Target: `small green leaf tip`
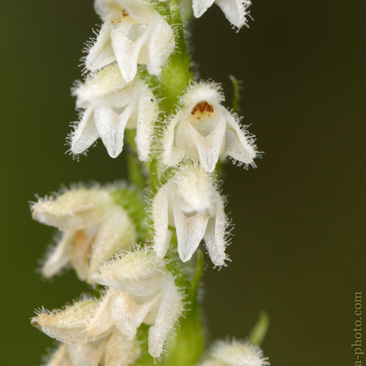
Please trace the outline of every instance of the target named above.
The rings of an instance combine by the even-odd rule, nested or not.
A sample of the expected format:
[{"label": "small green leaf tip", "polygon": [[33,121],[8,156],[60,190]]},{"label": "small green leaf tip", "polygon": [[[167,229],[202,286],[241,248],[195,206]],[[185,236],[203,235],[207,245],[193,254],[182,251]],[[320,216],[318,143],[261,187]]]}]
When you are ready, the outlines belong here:
[{"label": "small green leaf tip", "polygon": [[249,337],[249,341],[254,345],[260,346],[262,343],[267,333],[269,325],[269,318],[266,312],[262,311],[261,313],[260,311],[259,317],[256,324],[255,325],[252,330]]}]

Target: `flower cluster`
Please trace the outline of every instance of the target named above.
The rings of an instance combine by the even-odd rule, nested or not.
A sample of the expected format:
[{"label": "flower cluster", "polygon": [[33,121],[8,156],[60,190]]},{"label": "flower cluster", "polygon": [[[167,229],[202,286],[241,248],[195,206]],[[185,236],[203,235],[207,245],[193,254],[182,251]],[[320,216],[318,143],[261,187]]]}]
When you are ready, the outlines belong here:
[{"label": "flower cluster", "polygon": [[[47,362],[47,366],[107,366],[150,365],[165,357],[164,365],[176,366],[168,357],[179,359],[179,365],[190,366],[197,365],[202,353],[197,338],[202,332],[197,295],[203,265],[201,252],[196,254],[202,240],[215,267],[225,266],[229,222],[225,213],[225,202],[217,183],[216,167],[228,157],[239,164],[255,167],[254,159],[258,156],[253,136],[241,125],[239,117],[224,105],[225,100],[220,86],[212,82],[195,81],[185,61],[189,56],[182,45],[185,41],[181,13],[200,17],[215,1],[159,0],[95,0],[95,9],[102,20],[100,30],[85,59],[86,78],[74,85],[73,92],[81,118],[70,135],[70,151],[75,155],[83,154],[100,138],[112,158],[119,156],[126,140],[130,147],[128,153],[134,164],[130,169],[132,186],[116,185],[105,188],[98,186],[88,188],[80,186],[32,204],[32,215],[35,220],[58,229],[61,233],[55,246],[50,250],[42,267],[43,277],[50,278],[71,264],[79,279],[88,283],[94,292],[60,310],[48,311],[41,309],[33,319],[31,324],[61,343]],[[209,359],[203,360],[202,366],[263,366],[268,364],[259,349],[246,343],[218,343]],[[250,2],[246,0],[215,0],[230,22],[239,28],[245,25],[245,16]],[[130,130],[129,139],[125,139],[125,129]]]}]

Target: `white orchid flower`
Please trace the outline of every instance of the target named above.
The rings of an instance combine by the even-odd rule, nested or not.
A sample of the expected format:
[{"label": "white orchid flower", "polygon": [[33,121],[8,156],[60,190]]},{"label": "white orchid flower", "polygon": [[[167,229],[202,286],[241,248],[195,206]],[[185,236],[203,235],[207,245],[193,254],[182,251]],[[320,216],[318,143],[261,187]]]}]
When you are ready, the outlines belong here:
[{"label": "white orchid flower", "polygon": [[154,253],[145,249],[131,252],[105,264],[100,269],[99,273],[94,276],[96,282],[109,288],[101,303],[99,308],[89,327],[89,334],[101,334],[111,327],[115,327],[130,340],[134,338],[138,328],[142,323],[150,325],[148,339],[150,356],[159,357],[162,353],[165,341],[181,314],[183,306],[182,297],[175,284],[173,276],[165,267],[165,261],[156,257]]},{"label": "white orchid flower", "polygon": [[129,339],[114,328],[110,329],[102,334],[92,335],[88,332],[87,327],[94,315],[100,303],[95,300],[82,300],[60,311],[48,312],[42,312],[32,319],[32,324],[51,337],[63,342],[54,353],[46,364],[46,366],[97,366],[101,363],[106,366],[127,366],[133,364],[140,354],[139,342],[135,339]]},{"label": "white orchid flower", "polygon": [[263,353],[261,349],[246,342],[238,341],[234,340],[230,342],[218,341],[212,348],[211,354],[209,359],[199,365],[201,366],[264,366],[269,365],[267,358],[263,357]]},{"label": "white orchid flower", "polygon": [[153,7],[150,1],[140,0],[95,0],[95,10],[102,19],[104,23],[101,28],[95,44],[91,47],[85,61],[86,68],[92,72],[96,71],[113,62],[117,61],[123,76],[126,81],[132,81],[136,75],[137,69],[137,64],[146,65],[149,73],[153,75],[159,75],[162,67],[172,52],[175,44],[173,31],[166,21]]},{"label": "white orchid flower", "polygon": [[125,129],[136,129],[136,146],[140,160],[144,161],[148,159],[155,121],[158,116],[158,105],[153,94],[148,86],[141,80],[137,78],[131,83],[125,81],[116,65],[112,65],[92,76],[88,77],[85,82],[78,85],[73,91],[77,99],[77,107],[84,109],[81,120],[70,137],[71,152],[76,155],[84,152],[99,138],[101,138],[110,156],[115,158],[122,152]]},{"label": "white orchid flower", "polygon": [[221,104],[224,98],[216,84],[210,83],[199,83],[189,88],[182,100],[182,107],[173,118],[167,127],[163,139],[163,161],[166,165],[171,166],[177,165],[182,159],[187,158],[200,162],[203,169],[208,172],[213,172],[219,159],[223,159],[228,156],[242,164],[255,166],[253,159],[255,158],[257,154],[253,139],[240,125],[237,117],[233,115]]},{"label": "white orchid flower", "polygon": [[251,5],[251,0],[193,0],[193,12],[195,17],[198,18],[202,16],[206,11],[215,2],[221,9],[224,13],[226,17],[235,27],[240,28],[247,24],[246,17],[248,14],[247,8]]},{"label": "white orchid flower", "polygon": [[153,199],[152,206],[152,216],[154,231],[154,249],[158,257],[163,258],[167,252],[172,234],[168,227],[170,225],[176,228],[179,256],[183,262],[189,261],[203,239],[211,259],[216,266],[223,266],[226,258],[225,249],[227,245],[226,236],[227,219],[224,210],[224,203],[223,199],[215,187],[212,177],[198,166],[187,165],[180,168],[173,178],[161,187]]},{"label": "white orchid flower", "polygon": [[108,190],[78,188],[66,192],[55,198],[41,200],[33,205],[32,214],[34,219],[44,224],[56,227],[63,232],[62,238],[55,248],[50,252],[42,268],[42,274],[47,278],[51,277],[58,272],[70,262],[81,280],[92,281],[92,277],[102,262],[108,259],[120,249],[128,249],[132,246],[136,239],[135,227],[125,210],[114,202]]}]

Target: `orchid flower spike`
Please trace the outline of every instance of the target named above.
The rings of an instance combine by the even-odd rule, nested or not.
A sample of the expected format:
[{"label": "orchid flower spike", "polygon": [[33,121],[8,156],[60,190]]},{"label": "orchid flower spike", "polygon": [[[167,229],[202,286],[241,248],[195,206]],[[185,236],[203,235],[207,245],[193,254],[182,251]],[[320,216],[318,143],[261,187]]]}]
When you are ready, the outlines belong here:
[{"label": "orchid flower spike", "polygon": [[182,107],[173,118],[167,127],[163,139],[163,162],[168,166],[176,166],[183,158],[188,158],[199,162],[205,171],[210,172],[214,170],[218,160],[229,156],[240,163],[255,166],[254,159],[257,155],[254,139],[240,126],[238,118],[220,104],[225,100],[219,87],[213,83],[205,83],[201,82],[190,87],[182,100]]},{"label": "orchid flower spike", "polygon": [[32,206],[32,214],[34,219],[44,224],[56,227],[63,232],[62,238],[55,248],[50,252],[42,268],[42,274],[47,278],[51,277],[57,273],[70,262],[74,268],[79,279],[92,282],[92,277],[102,262],[106,261],[120,249],[129,249],[134,243],[136,239],[135,227],[125,210],[114,202],[108,190],[96,188],[92,189],[78,188],[66,192],[55,198],[47,198],[39,201]]},{"label": "orchid flower spike", "polygon": [[221,9],[224,13],[226,17],[233,25],[239,29],[246,25],[247,25],[246,17],[248,14],[247,8],[251,5],[251,0],[193,0],[193,8],[194,16],[197,18],[201,17],[206,11],[215,2]]},{"label": "orchid flower spike", "polygon": [[125,129],[136,129],[136,145],[139,158],[144,162],[148,159],[155,121],[158,116],[158,104],[150,88],[141,80],[137,78],[129,84],[122,76],[118,67],[114,64],[107,67],[94,75],[87,78],[85,83],[80,83],[72,92],[77,97],[76,106],[84,109],[81,120],[70,135],[70,151],[76,155],[85,152],[100,136],[111,158],[115,158],[122,152]]},{"label": "orchid flower spike", "polygon": [[134,338],[138,328],[142,323],[150,325],[148,337],[149,352],[151,356],[158,357],[162,354],[163,348],[167,338],[181,314],[183,307],[182,296],[176,286],[172,275],[166,268],[166,262],[156,256],[153,252],[146,249],[142,249],[120,256],[102,266],[94,278],[96,282],[109,288],[101,303],[96,315],[89,326],[89,334],[101,334],[111,327],[115,327],[130,340]]},{"label": "orchid flower spike", "polygon": [[80,366],[82,365],[95,366],[102,364],[106,366],[127,366],[133,364],[140,354],[140,348],[137,340],[128,338],[115,329],[111,329],[107,332],[96,336],[89,333],[87,327],[98,308],[99,304],[96,300],[82,300],[60,311],[48,312],[42,312],[32,319],[32,324],[51,337],[63,342],[54,353],[46,364],[46,366]]},{"label": "orchid flower spike", "polygon": [[159,189],[152,202],[152,216],[154,232],[154,249],[158,257],[163,258],[167,252],[172,234],[168,227],[170,225],[176,228],[179,256],[184,263],[189,260],[198,247],[203,238],[213,264],[217,266],[223,266],[227,258],[225,252],[227,244],[226,236],[227,220],[224,210],[224,201],[220,194],[215,187],[212,176],[198,166],[189,164],[181,167],[172,179]]},{"label": "orchid flower spike", "polygon": [[149,73],[157,76],[160,74],[162,67],[172,52],[175,44],[173,31],[166,21],[153,7],[150,1],[142,0],[95,0],[95,9],[97,13],[102,19],[104,23],[101,28],[95,44],[91,47],[85,61],[86,68],[91,71],[94,72],[115,61],[117,61],[124,79],[129,82],[133,80],[137,71],[137,64],[146,65]]},{"label": "orchid flower spike", "polygon": [[261,349],[246,342],[238,341],[234,340],[230,342],[218,341],[212,348],[211,357],[199,366],[264,366],[269,365],[268,358],[263,357],[263,353]]}]

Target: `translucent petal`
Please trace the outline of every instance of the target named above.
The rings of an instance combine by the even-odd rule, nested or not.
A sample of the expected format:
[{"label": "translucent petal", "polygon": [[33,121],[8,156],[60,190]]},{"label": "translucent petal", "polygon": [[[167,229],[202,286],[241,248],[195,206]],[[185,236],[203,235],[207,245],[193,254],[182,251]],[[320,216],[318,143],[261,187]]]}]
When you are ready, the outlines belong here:
[{"label": "translucent petal", "polygon": [[174,166],[178,164],[182,160],[184,156],[184,152],[182,150],[178,149],[174,146],[175,136],[176,132],[175,131],[182,118],[182,111],[179,111],[175,117],[171,120],[165,131],[163,139],[163,161],[165,165],[170,166]]},{"label": "translucent petal", "polygon": [[200,163],[203,169],[208,172],[212,172],[214,170],[223,146],[224,140],[225,135],[226,125],[224,121],[219,121],[215,129],[207,136],[203,136],[189,123],[190,132],[190,136],[195,144],[199,153]]},{"label": "translucent petal", "polygon": [[100,270],[100,273],[94,276],[96,282],[117,290],[126,291],[136,296],[150,296],[161,290],[160,289],[165,278],[165,261],[159,258],[152,252],[151,252],[141,250],[129,253],[119,258],[109,262],[102,266]]},{"label": "translucent petal", "polygon": [[176,229],[177,234],[178,248],[178,252],[181,259],[184,262],[188,261],[192,256],[198,247],[204,235],[208,221],[209,217],[208,215],[203,215],[197,214],[193,216],[189,217],[182,213],[178,207],[173,207],[174,217],[174,221]]},{"label": "translucent petal", "polygon": [[87,326],[87,330],[91,336],[96,337],[101,334],[105,334],[114,325],[114,321],[112,317],[110,306],[112,296],[114,296],[114,290],[109,290],[102,298],[99,302],[94,314]]},{"label": "translucent petal", "polygon": [[101,28],[96,41],[92,47],[91,47],[85,60],[85,65],[88,70],[94,72],[106,66],[117,60],[112,46],[111,39],[111,28],[109,23],[104,23]]},{"label": "translucent petal", "polygon": [[148,336],[149,342],[149,354],[154,357],[159,357],[162,353],[164,344],[169,333],[173,328],[182,312],[183,306],[181,294],[180,294],[175,285],[173,277],[169,273],[169,277],[164,288],[160,307],[154,325],[150,327]]},{"label": "translucent petal", "polygon": [[148,70],[150,74],[155,75],[160,75],[162,67],[174,49],[175,44],[173,31],[164,18],[157,14],[156,15],[151,22],[150,40],[149,38],[148,42],[147,55],[145,56],[147,59],[146,65]]},{"label": "translucent petal", "polygon": [[77,344],[73,345],[68,345],[68,350],[69,358],[72,360],[72,364],[76,366],[98,366],[105,352],[107,344],[106,339],[96,341],[81,345]]},{"label": "translucent petal", "polygon": [[100,225],[91,251],[90,260],[88,271],[88,279],[91,281],[99,266],[113,255],[120,249],[129,250],[136,240],[136,234],[134,226],[127,214],[122,208],[116,206],[116,207],[111,208],[110,216],[104,221]]},{"label": "translucent petal", "polygon": [[77,127],[71,136],[71,146],[70,150],[74,155],[80,154],[87,150],[99,137],[99,135],[95,125],[93,109],[89,107],[83,114],[82,118]]},{"label": "translucent petal", "polygon": [[129,39],[128,34],[130,29],[125,27],[123,22],[112,29],[111,37],[112,41],[113,48],[117,61],[124,79],[128,82],[132,81],[136,75],[137,69],[137,64],[140,51],[141,47],[149,36],[148,32],[144,31],[135,41]]},{"label": "translucent petal", "polygon": [[105,361],[104,366],[125,366],[132,365],[140,355],[140,347],[138,342],[136,339],[130,340],[118,331],[114,331],[110,337],[108,341],[106,352]]},{"label": "translucent petal", "polygon": [[140,82],[138,86],[139,93],[139,97],[137,111],[138,110],[136,140],[135,138],[139,159],[142,161],[147,161],[149,156],[151,143],[152,141],[154,129],[154,124],[158,117],[158,106],[154,96],[149,87],[145,83]]},{"label": "translucent petal", "polygon": [[51,198],[40,201],[33,205],[32,210],[32,218],[47,225],[56,227],[63,231],[84,229],[93,226],[103,220],[107,210],[105,209],[111,204],[112,200],[110,194],[105,190],[79,188],[68,191],[55,198]]},{"label": "translucent petal", "polygon": [[251,1],[247,0],[215,0],[217,5],[219,6],[224,13],[226,17],[232,24],[238,28],[242,27],[247,23],[245,18],[246,14],[246,9],[251,5]]},{"label": "translucent petal", "polygon": [[169,217],[168,194],[168,185],[163,185],[156,194],[153,199],[152,206],[151,217],[153,221],[154,233],[153,245],[155,253],[158,257],[163,258],[167,252],[172,234],[168,227],[169,223]]},{"label": "translucent petal", "polygon": [[94,116],[97,129],[100,136],[109,154],[112,158],[116,158],[122,151],[123,147],[124,132],[126,124],[129,118],[131,111],[131,107],[129,104],[120,115],[113,111],[113,109],[107,106],[100,106],[95,108]]},{"label": "translucent petal", "polygon": [[77,103],[76,101],[77,108],[85,108],[102,104],[117,107],[124,107],[130,102],[133,92],[133,84],[126,82],[123,78],[117,64],[111,64],[95,74],[93,74],[86,79],[84,83],[79,83],[76,88],[73,89],[73,93],[77,98]]},{"label": "translucent petal", "polygon": [[197,18],[201,17],[206,11],[209,7],[211,7],[215,0],[193,0],[193,8],[194,16]]},{"label": "translucent petal", "polygon": [[227,219],[224,210],[224,204],[223,200],[221,196],[218,192],[215,192],[215,203],[216,215],[210,218],[208,222],[207,229],[204,236],[204,240],[210,257],[213,263],[217,266],[221,266],[225,264],[224,261],[226,259],[225,250],[227,243],[225,239],[226,229],[226,223]]},{"label": "translucent petal", "polygon": [[151,309],[155,307],[155,304],[158,299],[155,297],[140,304],[136,303],[128,293],[122,292],[115,292],[115,295],[111,299],[111,312],[116,326],[119,331],[130,339],[132,339],[136,336],[137,328],[140,326]]},{"label": "translucent petal", "polygon": [[230,116],[227,120],[226,140],[225,149],[225,153],[240,162],[250,165],[255,166],[254,159],[257,155],[255,147],[251,141],[247,138],[245,134],[241,129],[238,123],[234,118],[235,117]]},{"label": "translucent petal", "polygon": [[45,262],[42,267],[42,273],[44,277],[49,278],[56,274],[66,265],[70,262],[71,256],[72,247],[72,243],[74,239],[74,231],[66,231],[57,245],[49,254]]},{"label": "translucent petal", "polygon": [[38,328],[50,337],[67,344],[85,344],[96,339],[87,332],[87,326],[94,314],[98,306],[98,302],[91,300],[84,300],[67,307],[63,310],[56,312],[49,313],[43,312],[32,319],[32,324]]},{"label": "translucent petal", "polygon": [[63,344],[61,344],[53,354],[45,366],[73,366],[73,365],[68,355],[67,349],[67,345]]}]

